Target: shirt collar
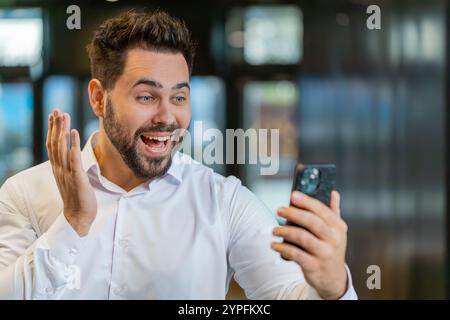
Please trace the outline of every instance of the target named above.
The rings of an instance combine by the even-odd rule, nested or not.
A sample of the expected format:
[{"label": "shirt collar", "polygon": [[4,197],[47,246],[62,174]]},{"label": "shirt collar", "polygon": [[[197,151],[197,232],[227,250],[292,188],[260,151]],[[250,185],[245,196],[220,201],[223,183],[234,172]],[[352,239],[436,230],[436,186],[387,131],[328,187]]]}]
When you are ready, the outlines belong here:
[{"label": "shirt collar", "polygon": [[171,164],[166,174],[167,175],[171,176],[176,181],[174,182],[180,183],[182,182],[183,164],[185,164],[181,160],[181,153],[177,150],[173,155]]},{"label": "shirt collar", "polygon": [[[96,131],[91,134],[86,143],[82,151],[81,157],[83,166],[83,168],[87,173],[91,170],[96,170],[96,173],[100,181],[100,170],[98,162],[94,152],[94,148],[98,141],[98,131]],[[163,179],[166,177],[170,177],[178,184],[182,182],[182,172],[184,163],[183,158],[179,151],[176,151],[173,156],[171,165],[166,174],[161,178]]]},{"label": "shirt collar", "polygon": [[98,131],[97,131],[93,133],[92,133],[88,139],[82,151],[81,156],[81,157],[83,168],[86,172],[89,172],[93,167],[97,169],[98,172],[100,172],[98,162],[94,153],[94,148],[97,142],[98,136]]}]

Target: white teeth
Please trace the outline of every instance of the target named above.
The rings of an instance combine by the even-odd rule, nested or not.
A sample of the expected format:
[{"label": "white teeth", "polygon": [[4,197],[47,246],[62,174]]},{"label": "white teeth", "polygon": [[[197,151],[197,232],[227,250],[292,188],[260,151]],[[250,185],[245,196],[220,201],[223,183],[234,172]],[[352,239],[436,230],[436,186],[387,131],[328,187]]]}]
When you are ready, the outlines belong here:
[{"label": "white teeth", "polygon": [[166,141],[170,139],[170,136],[166,136],[162,137],[154,136],[144,134],[142,135],[151,140],[163,141]]}]

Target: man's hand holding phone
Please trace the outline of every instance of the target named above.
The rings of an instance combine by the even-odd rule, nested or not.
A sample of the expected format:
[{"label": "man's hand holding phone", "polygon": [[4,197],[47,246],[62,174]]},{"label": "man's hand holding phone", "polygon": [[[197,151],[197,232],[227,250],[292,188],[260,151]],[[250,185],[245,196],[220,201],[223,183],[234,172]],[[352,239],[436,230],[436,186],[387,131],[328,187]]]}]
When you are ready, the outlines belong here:
[{"label": "man's hand holding phone", "polygon": [[273,235],[284,238],[284,243],[272,242],[272,249],[280,253],[283,258],[296,262],[302,269],[306,280],[318,293],[322,299],[340,299],[347,290],[347,273],[345,267],[345,258],[347,239],[347,225],[340,216],[340,194],[333,190],[330,195],[330,206],[312,197],[295,190],[291,194],[290,206],[278,209],[277,214],[281,217],[286,219],[288,224],[273,229]]}]

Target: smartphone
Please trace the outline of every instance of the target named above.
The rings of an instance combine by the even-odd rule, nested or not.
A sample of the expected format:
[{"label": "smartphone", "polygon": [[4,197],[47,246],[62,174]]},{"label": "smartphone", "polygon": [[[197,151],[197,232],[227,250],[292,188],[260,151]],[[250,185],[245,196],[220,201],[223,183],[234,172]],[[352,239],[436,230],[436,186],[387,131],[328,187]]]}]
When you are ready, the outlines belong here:
[{"label": "smartphone", "polygon": [[320,201],[330,207],[331,193],[335,189],[336,182],[336,166],[333,164],[305,164],[299,163],[296,167],[293,182],[292,191],[297,190]]},{"label": "smartphone", "polygon": [[[292,191],[296,190],[301,192],[320,201],[330,207],[331,193],[335,188],[336,182],[336,166],[333,164],[304,164],[300,163],[296,165],[293,181]],[[289,221],[286,221],[286,225],[296,225]],[[290,206],[294,206],[291,202]],[[298,247],[298,245],[290,243],[294,245]]]}]

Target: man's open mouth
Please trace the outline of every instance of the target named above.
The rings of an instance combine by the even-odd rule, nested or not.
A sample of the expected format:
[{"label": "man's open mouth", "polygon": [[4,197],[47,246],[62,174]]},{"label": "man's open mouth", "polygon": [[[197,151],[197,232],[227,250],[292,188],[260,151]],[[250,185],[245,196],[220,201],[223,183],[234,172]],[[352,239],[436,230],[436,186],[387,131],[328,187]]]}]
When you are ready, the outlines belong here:
[{"label": "man's open mouth", "polygon": [[152,153],[164,153],[167,149],[170,142],[171,134],[163,135],[141,134],[140,137],[142,141],[148,148]]}]

